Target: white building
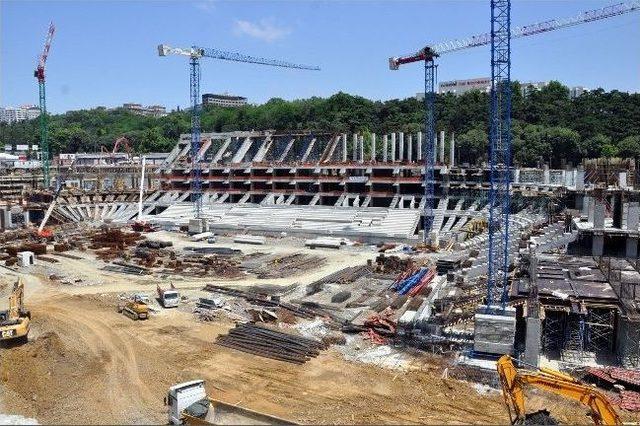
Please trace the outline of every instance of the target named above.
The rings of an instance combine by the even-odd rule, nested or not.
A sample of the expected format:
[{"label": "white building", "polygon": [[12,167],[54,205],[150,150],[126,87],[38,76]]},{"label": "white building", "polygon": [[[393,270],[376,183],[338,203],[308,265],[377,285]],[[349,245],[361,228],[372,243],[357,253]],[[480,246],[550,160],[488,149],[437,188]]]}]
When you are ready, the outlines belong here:
[{"label": "white building", "polygon": [[135,114],[147,116],[159,117],[163,117],[167,115],[166,107],[159,105],[152,105],[145,107],[140,104],[136,103],[124,103],[122,107],[124,109]]},{"label": "white building", "polygon": [[247,98],[239,96],[235,96],[227,94],[202,94],[202,105],[211,105],[223,107],[239,107],[247,105]]},{"label": "white building", "polygon": [[33,105],[24,105],[17,108],[9,107],[4,108],[0,108],[0,123],[12,123],[27,120],[36,119],[40,114],[40,110],[37,106]]}]

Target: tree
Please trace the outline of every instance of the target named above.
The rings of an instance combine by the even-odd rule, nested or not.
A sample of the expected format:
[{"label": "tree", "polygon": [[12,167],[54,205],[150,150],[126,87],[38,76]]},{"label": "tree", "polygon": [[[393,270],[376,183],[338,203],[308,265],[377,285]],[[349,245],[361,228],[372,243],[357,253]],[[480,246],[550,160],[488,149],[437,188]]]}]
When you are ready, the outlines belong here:
[{"label": "tree", "polygon": [[546,129],[544,133],[544,137],[547,145],[551,147],[552,156],[549,162],[551,166],[560,167],[563,160],[574,162],[578,161],[580,157],[577,150],[580,137],[578,133],[570,129],[556,126]]},{"label": "tree", "polygon": [[605,145],[611,145],[611,138],[602,134],[597,134],[591,137],[581,140],[578,144],[578,154],[583,158],[596,158],[601,155],[602,149]]},{"label": "tree", "polygon": [[629,136],[622,140],[618,145],[618,155],[624,158],[633,158],[637,159],[640,158],[640,136]]},{"label": "tree", "polygon": [[609,144],[602,146],[601,155],[604,157],[609,158],[618,156],[618,149],[616,146]]},{"label": "tree", "polygon": [[460,162],[467,162],[473,164],[477,163],[483,160],[486,160],[488,151],[488,138],[486,130],[479,128],[474,128],[464,133],[457,138],[456,142],[459,159]]}]

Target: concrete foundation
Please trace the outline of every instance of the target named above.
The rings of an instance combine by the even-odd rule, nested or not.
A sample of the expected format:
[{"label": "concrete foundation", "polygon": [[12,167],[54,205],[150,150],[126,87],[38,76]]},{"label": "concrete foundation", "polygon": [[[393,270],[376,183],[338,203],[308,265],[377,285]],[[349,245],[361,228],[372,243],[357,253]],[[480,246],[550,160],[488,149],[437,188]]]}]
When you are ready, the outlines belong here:
[{"label": "concrete foundation", "polygon": [[489,310],[498,313],[486,313],[487,307],[480,304],[474,318],[474,351],[499,355],[512,353],[514,344],[516,327],[515,308],[507,307],[504,311],[500,311],[500,307],[494,306]]}]

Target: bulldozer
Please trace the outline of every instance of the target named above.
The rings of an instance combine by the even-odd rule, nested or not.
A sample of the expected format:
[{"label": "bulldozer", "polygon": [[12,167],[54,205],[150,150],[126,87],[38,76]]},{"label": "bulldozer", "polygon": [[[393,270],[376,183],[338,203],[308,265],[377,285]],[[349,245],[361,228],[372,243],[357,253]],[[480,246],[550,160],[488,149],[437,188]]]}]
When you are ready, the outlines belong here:
[{"label": "bulldozer", "polygon": [[[621,425],[622,421],[605,395],[592,387],[581,383],[570,375],[546,368],[538,368],[534,370],[517,370],[512,359],[509,355],[504,355],[497,362],[498,375],[501,383],[503,396],[506,404],[511,423],[515,425],[538,424],[556,424],[545,410],[527,414],[525,410],[525,402],[524,385],[531,385],[568,399],[578,401],[589,408],[589,414],[594,424],[599,425]],[[543,421],[541,417],[546,417]]]},{"label": "bulldozer", "polygon": [[19,342],[26,343],[30,329],[30,325],[31,315],[29,311],[24,309],[23,301],[24,297],[24,285],[20,277],[14,285],[12,293],[9,299],[9,310],[0,311],[0,342]]},{"label": "bulldozer", "polygon": [[143,295],[136,294],[130,298],[119,303],[118,308],[118,312],[123,314],[128,317],[134,320],[144,320],[149,318],[149,307],[147,301]]}]

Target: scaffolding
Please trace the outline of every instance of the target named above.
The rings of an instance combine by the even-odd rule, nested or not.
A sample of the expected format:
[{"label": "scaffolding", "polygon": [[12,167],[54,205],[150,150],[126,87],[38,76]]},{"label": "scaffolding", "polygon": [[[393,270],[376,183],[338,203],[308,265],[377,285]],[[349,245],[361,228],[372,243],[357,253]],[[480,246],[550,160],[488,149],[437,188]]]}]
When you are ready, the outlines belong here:
[{"label": "scaffolding", "polygon": [[619,326],[620,329],[618,343],[618,355],[621,365],[626,368],[640,368],[640,319],[636,318],[632,319],[624,316],[620,321]]},{"label": "scaffolding", "polygon": [[589,308],[586,322],[588,335],[587,344],[588,350],[597,354],[611,354],[613,348],[616,311],[611,308]]},{"label": "scaffolding", "polygon": [[572,313],[568,315],[567,322],[565,329],[563,349],[562,348],[561,359],[564,361],[578,364],[582,363],[585,359],[586,323],[585,319],[586,315],[579,313],[578,314]]},{"label": "scaffolding", "polygon": [[566,319],[567,315],[565,311],[545,310],[545,318],[543,323],[542,344],[543,351],[548,355],[554,356],[559,356],[564,344],[564,339],[566,324]]}]

